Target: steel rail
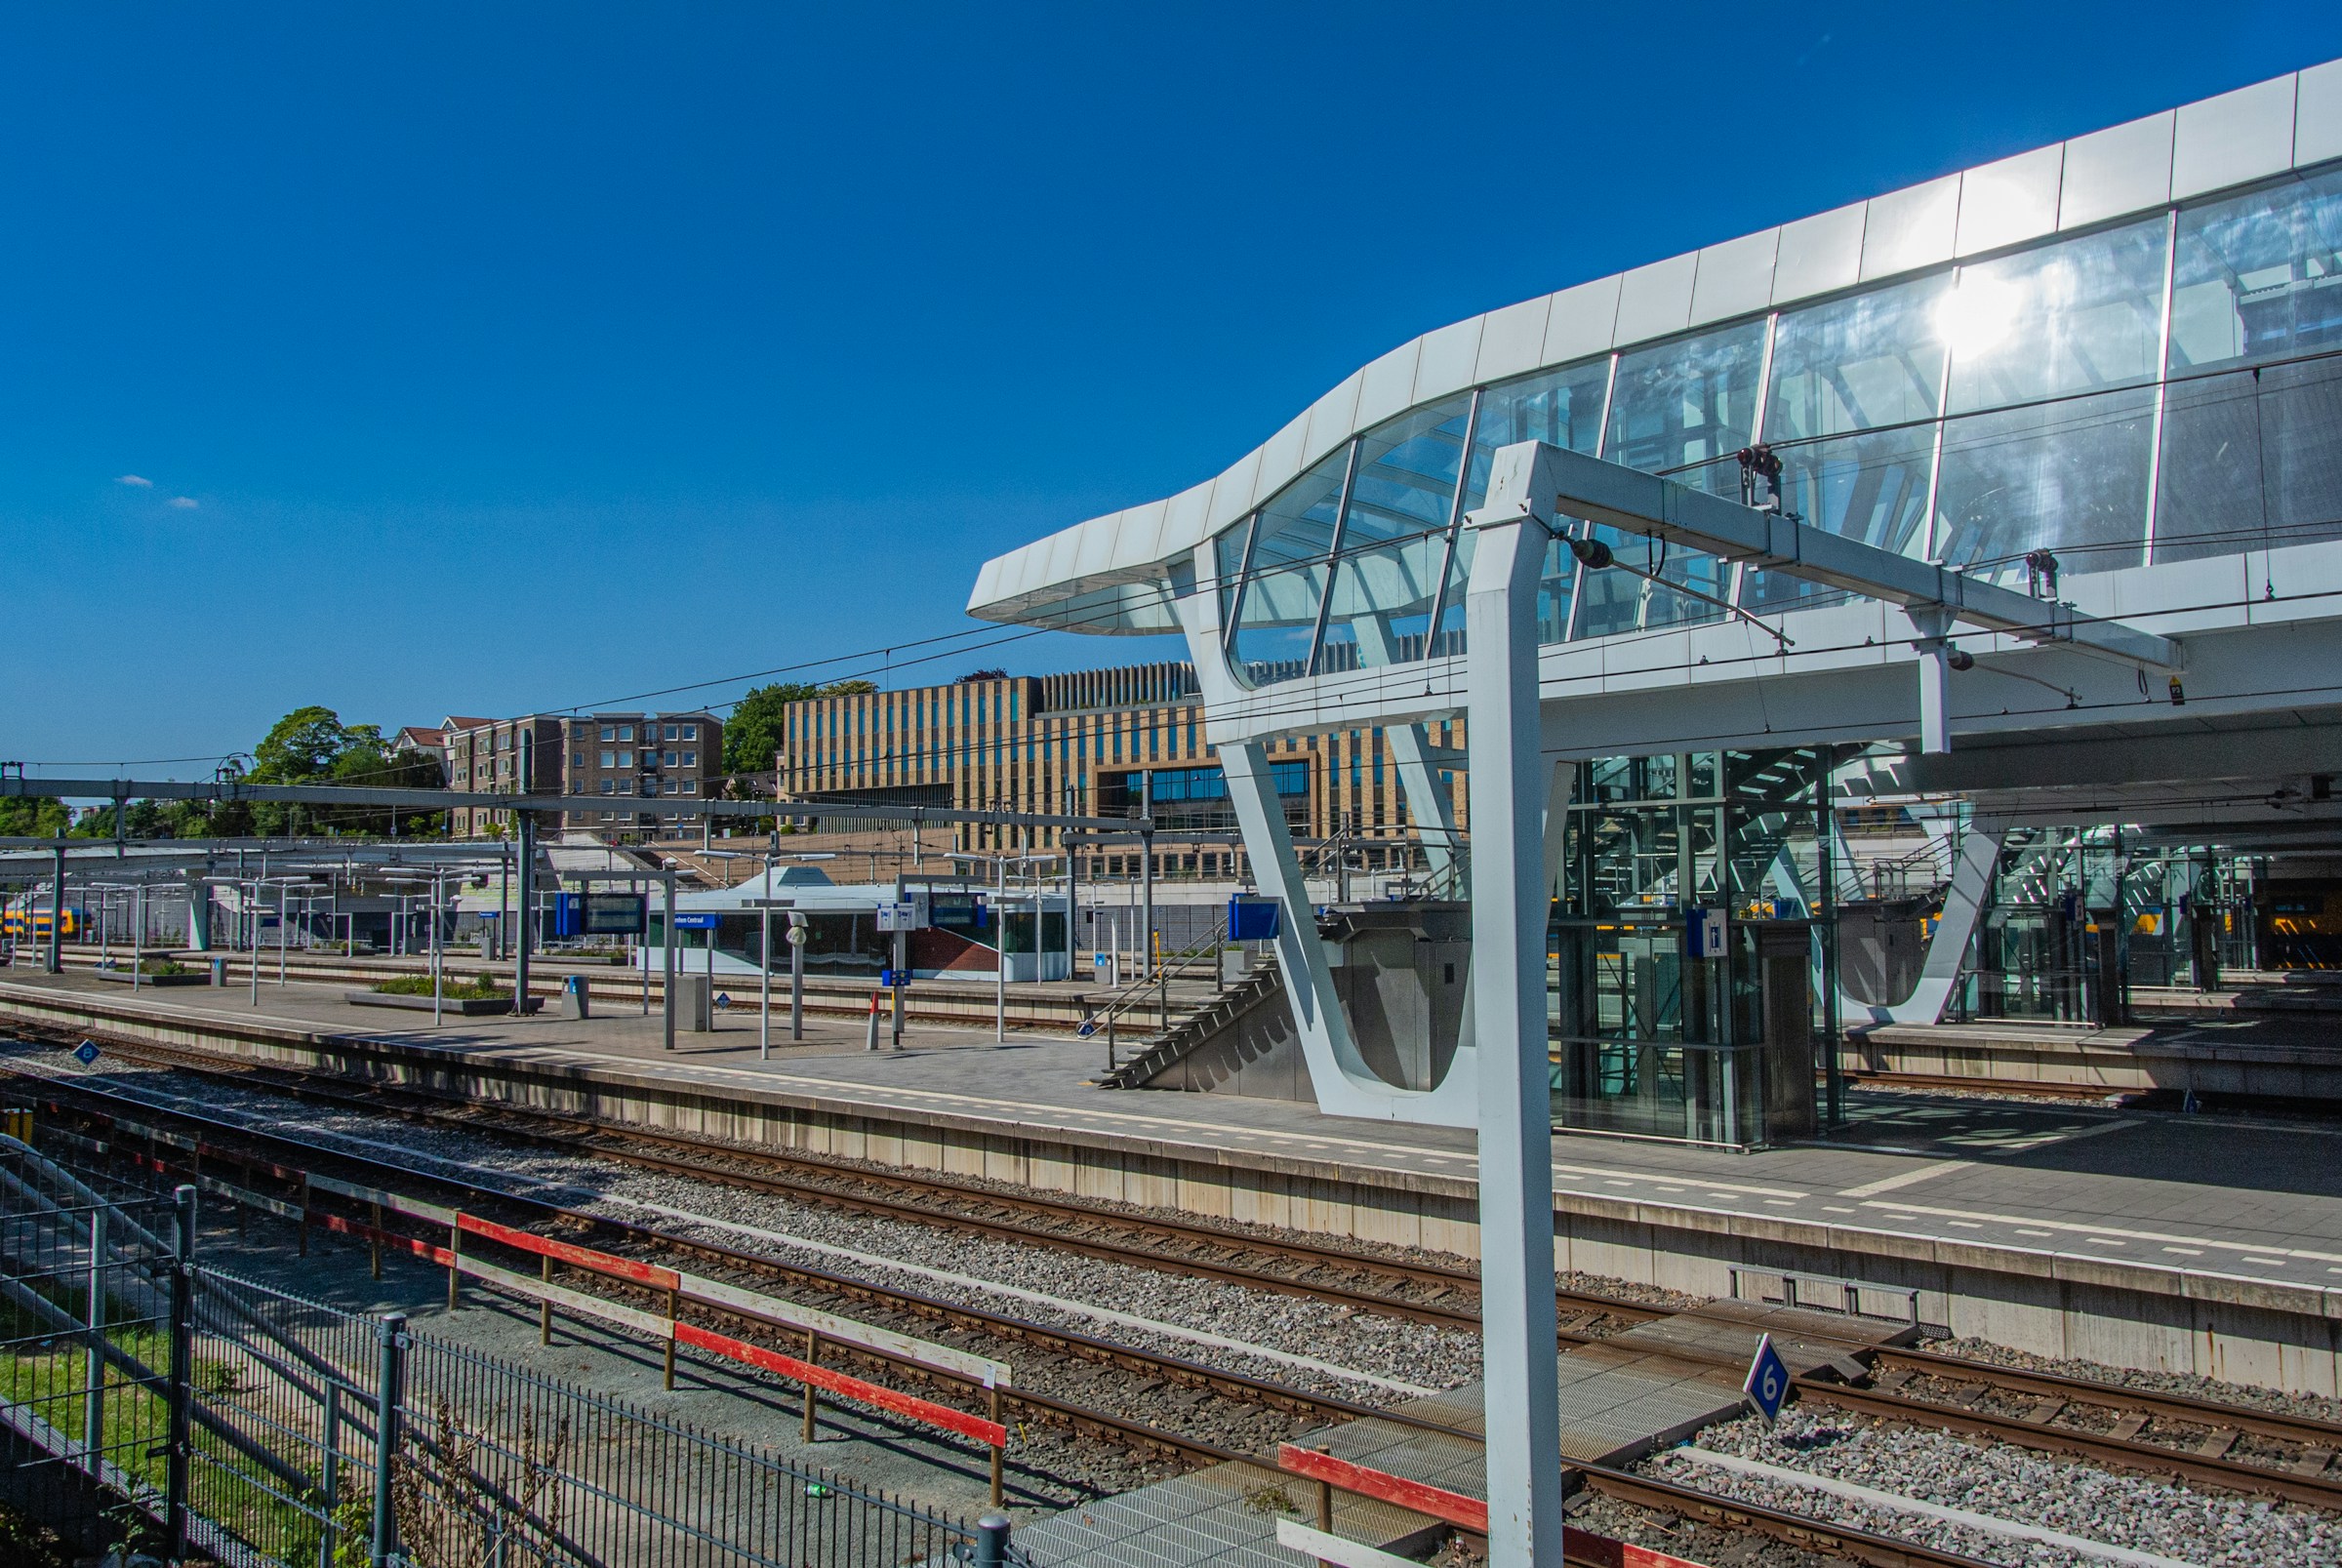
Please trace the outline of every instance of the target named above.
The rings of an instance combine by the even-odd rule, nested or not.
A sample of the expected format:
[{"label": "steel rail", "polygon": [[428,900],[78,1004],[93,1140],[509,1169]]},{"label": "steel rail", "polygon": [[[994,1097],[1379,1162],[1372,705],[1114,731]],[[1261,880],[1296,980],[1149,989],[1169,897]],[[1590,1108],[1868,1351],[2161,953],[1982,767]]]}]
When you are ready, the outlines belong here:
[{"label": "steel rail", "polygon": [[[473,1199],[488,1198],[551,1220],[587,1226],[641,1247],[683,1251],[830,1293],[1054,1350],[1085,1361],[1101,1362],[1298,1415],[1385,1420],[1451,1435],[1468,1435],[1463,1428],[1089,1336],[908,1291],[879,1285],[724,1244],[673,1233],[539,1198],[477,1186],[462,1179],[392,1161],[328,1148],[294,1137],[77,1082],[28,1075],[56,1097],[51,1103],[64,1108],[66,1096],[92,1099],[263,1146],[291,1149],[301,1158],[358,1168],[380,1182],[417,1183]],[[894,1361],[874,1347],[838,1345],[838,1352]],[[949,1373],[920,1366],[918,1376],[959,1382]],[[209,1151],[238,1159],[237,1150],[214,1145]],[[1027,1398],[1029,1390],[1002,1390],[1011,1401]],[[1104,1412],[1086,1411],[1101,1421],[1120,1420]]]},{"label": "steel rail", "polygon": [[[652,1247],[678,1247],[844,1296],[937,1317],[1093,1361],[1100,1360],[1296,1413],[1383,1420],[1454,1435],[1473,1435],[1454,1427],[1120,1346],[1084,1335],[885,1288],[714,1243],[693,1240],[517,1194],[499,1194],[504,1200],[552,1216],[586,1223]],[[2272,1493],[2325,1509],[2342,1508],[2342,1483],[2214,1456],[2191,1455],[2152,1441],[2119,1438],[1982,1412],[1897,1392],[1804,1378],[1796,1381],[1801,1394],[1880,1419],[1909,1420],[1988,1435],[2042,1450],[2075,1452],[2118,1467],[2177,1473],[2230,1490]],[[2342,1427],[2258,1413],[2249,1409],[1917,1351],[1887,1349],[1879,1357],[1942,1377],[2020,1387],[2126,1408],[2158,1407],[2198,1425],[2250,1431],[2314,1446],[2330,1437],[2342,1447]],[[272,1142],[462,1191],[477,1190],[424,1170],[330,1150],[233,1122],[43,1077],[39,1081],[252,1139]],[[1161,1447],[1159,1427],[1036,1395],[1048,1415],[1110,1424],[1133,1439]],[[990,1201],[995,1194],[952,1185],[954,1194]],[[645,1157],[643,1163],[674,1168],[694,1164]],[[1019,1239],[1048,1241],[1054,1238],[1018,1230]],[[933,1222],[934,1216],[912,1209],[908,1217]]]},{"label": "steel rail", "polygon": [[2113,1468],[2166,1473],[2242,1494],[2266,1494],[2327,1510],[2342,1509],[2342,1483],[2205,1455],[2191,1455],[2158,1444],[2033,1423],[1894,1392],[1799,1378],[1793,1380],[1800,1396],[1878,1419],[1926,1425],[1991,1437],[2039,1451],[2076,1453]]},{"label": "steel rail", "polygon": [[[1378,1421],[1477,1442],[1480,1434],[1460,1427],[1213,1369],[1192,1362],[837,1275],[717,1243],[684,1237],[524,1195],[494,1192],[495,1199],[555,1219],[585,1224],[656,1249],[687,1251],[760,1273],[779,1275],[857,1300],[865,1300],[1186,1384],[1237,1394],[1296,1414]],[[1580,1466],[1588,1486],[1624,1502],[1684,1513],[1725,1528],[1752,1531],[1810,1549],[1838,1552],[1875,1568],[1983,1568],[1975,1559],[1604,1467]],[[1027,1388],[1003,1389],[1004,1402],[1076,1431],[1192,1460],[1274,1467],[1272,1462],[1122,1415]],[[388,1161],[328,1149],[280,1134],[91,1086],[38,1077],[44,1087],[272,1146],[474,1196],[483,1190],[457,1179]],[[905,1363],[872,1347],[836,1345],[833,1351],[847,1359],[880,1362],[920,1382],[960,1382],[947,1371]],[[1850,1390],[1801,1378],[1799,1391],[1835,1398]],[[1914,1399],[1907,1405],[1929,1414],[1944,1414],[1944,1408]],[[208,1151],[246,1163],[234,1150],[215,1146]],[[725,1315],[760,1322],[753,1314],[714,1307]]]},{"label": "steel rail", "polygon": [[1580,1466],[1586,1489],[1635,1506],[1688,1516],[1719,1527],[1756,1532],[1808,1550],[1840,1554],[1873,1568],[1991,1568],[1980,1559],[1809,1517],[1790,1511],[1703,1492],[1680,1484],[1599,1466]]},{"label": "steel rail", "polygon": [[1940,1379],[1955,1379],[2107,1408],[2133,1409],[2198,1426],[2244,1432],[2342,1454],[2342,1424],[2096,1380],[2039,1371],[1932,1351],[1888,1347],[1876,1352],[1874,1372],[1898,1366]]},{"label": "steel rail", "polygon": [[[893,1219],[1055,1248],[1165,1271],[1192,1274],[1446,1327],[1477,1330],[1477,1307],[1411,1301],[1233,1264],[1065,1235],[1050,1230],[935,1210],[893,1199],[839,1191],[816,1182],[747,1172],[627,1148],[627,1143],[663,1146],[717,1159],[768,1164],[954,1202],[981,1203],[1053,1222],[1071,1219],[1182,1245],[1262,1253],[1303,1265],[1477,1294],[1480,1282],[1474,1269],[1374,1257],[1302,1241],[1245,1236],[1166,1218],[1134,1216],[1081,1199],[1025,1197],[940,1177],[872,1171],[783,1150],[752,1149],[523,1106],[488,1106],[414,1085],[369,1085],[363,1092],[340,1087],[330,1075],[217,1059],[213,1053],[113,1035],[107,1043],[129,1056],[375,1114],[398,1114],[464,1131],[511,1137],[611,1157],[672,1174],[733,1185]],[[1650,1321],[1670,1312],[1588,1293],[1556,1290],[1556,1303],[1565,1312],[1609,1314],[1632,1321]],[[568,1136],[508,1124],[515,1120],[577,1130]],[[1595,1336],[1564,1332],[1563,1340],[1583,1344]],[[482,1120],[483,1108],[499,1112],[496,1120]]]}]

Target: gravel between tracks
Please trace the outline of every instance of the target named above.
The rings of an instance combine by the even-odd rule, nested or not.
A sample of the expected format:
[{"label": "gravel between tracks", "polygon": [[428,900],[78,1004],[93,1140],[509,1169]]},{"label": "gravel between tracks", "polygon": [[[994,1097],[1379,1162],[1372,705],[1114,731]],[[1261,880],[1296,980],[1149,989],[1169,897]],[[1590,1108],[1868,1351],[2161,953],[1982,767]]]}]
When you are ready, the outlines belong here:
[{"label": "gravel between tracks", "polygon": [[[1711,1427],[1696,1441],[1705,1449],[2212,1568],[2330,1564],[2342,1559],[2342,1518],[2314,1508],[2198,1490],[2147,1475],[2114,1472],[2009,1445],[1972,1442],[1941,1430],[1870,1421],[1791,1405],[1771,1429],[1753,1417]],[[1644,1471],[1678,1484],[1968,1554],[1983,1560],[2039,1568],[2104,1568],[2107,1559],[1856,1502],[1783,1481],[1720,1469],[1672,1449],[1644,1463]]]},{"label": "gravel between tracks", "polygon": [[2249,1407],[2273,1413],[2342,1425],[2342,1399],[2318,1394],[2282,1392],[2262,1387],[2214,1380],[2192,1373],[2128,1370],[2083,1360],[2041,1356],[1973,1339],[1924,1341],[1916,1347],[2011,1368],[2114,1384],[2153,1393],[2177,1395]]},{"label": "gravel between tracks", "polygon": [[[672,1210],[855,1252],[854,1259],[703,1224],[698,1236],[751,1251],[789,1252],[822,1270],[1064,1328],[1316,1391],[1374,1404],[1405,1397],[1385,1386],[1069,1312],[1026,1300],[905,1271],[903,1267],[940,1269],[1018,1290],[1043,1293],[1430,1388],[1455,1387],[1479,1377],[1478,1336],[1281,1294],[1075,1255],[1046,1246],[974,1237],[911,1223],[847,1213],[711,1182],[647,1172],[614,1162],[516,1145],[507,1140],[296,1103],[276,1095],[163,1069],[118,1068],[90,1077],[266,1118],[265,1130],[378,1158],[433,1158],[487,1166],[515,1178],[508,1189],[527,1193],[529,1181],[566,1186],[560,1199],[574,1207],[681,1234],[694,1230],[689,1221],[650,1210]],[[67,1059],[45,1051],[52,1066]]]}]

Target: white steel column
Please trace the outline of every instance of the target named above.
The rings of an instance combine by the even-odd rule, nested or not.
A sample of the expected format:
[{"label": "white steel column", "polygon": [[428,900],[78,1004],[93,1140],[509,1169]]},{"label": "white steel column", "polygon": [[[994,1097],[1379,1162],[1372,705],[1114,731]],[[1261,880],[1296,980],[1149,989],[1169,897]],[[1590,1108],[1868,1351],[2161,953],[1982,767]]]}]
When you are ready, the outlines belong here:
[{"label": "white steel column", "polygon": [[1534,511],[1542,447],[1522,443],[1497,453],[1485,506],[1469,520],[1479,534],[1467,589],[1470,750],[1474,829],[1472,1001],[1480,1061],[1478,1159],[1487,1481],[1491,1568],[1559,1568],[1562,1543],[1546,955],[1550,901],[1545,817],[1555,771],[1542,755],[1535,594],[1550,533]]},{"label": "white steel column", "polygon": [[[1213,739],[1256,886],[1282,905],[1278,943],[1279,976],[1293,1011],[1299,1040],[1319,1108],[1326,1114],[1457,1127],[1474,1125],[1477,1114],[1476,1063],[1469,1023],[1446,1076],[1431,1091],[1402,1089],[1378,1078],[1355,1047],[1337,991],[1262,741],[1214,733]],[[1191,593],[1178,602],[1209,722],[1211,715],[1232,702],[1240,691],[1223,652],[1216,592]]]}]

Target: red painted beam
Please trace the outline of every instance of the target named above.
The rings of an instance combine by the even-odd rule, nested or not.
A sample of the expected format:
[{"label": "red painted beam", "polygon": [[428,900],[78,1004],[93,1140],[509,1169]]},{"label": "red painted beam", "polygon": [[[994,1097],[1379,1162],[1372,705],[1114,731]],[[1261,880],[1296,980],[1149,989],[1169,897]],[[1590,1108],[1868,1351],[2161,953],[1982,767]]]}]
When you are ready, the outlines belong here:
[{"label": "red painted beam", "polygon": [[1277,1461],[1280,1469],[1324,1482],[1343,1490],[1434,1517],[1458,1527],[1485,1535],[1488,1529],[1488,1507],[1483,1501],[1340,1459],[1329,1454],[1289,1444],[1279,1445]]},{"label": "red painted beam", "polygon": [[[1488,1529],[1487,1505],[1480,1500],[1291,1444],[1279,1445],[1278,1468],[1344,1490],[1433,1517],[1462,1529],[1485,1535]],[[1589,1568],[1705,1568],[1693,1561],[1564,1525],[1564,1557]]]},{"label": "red painted beam", "polygon": [[457,1224],[460,1229],[514,1248],[658,1288],[673,1290],[680,1287],[680,1275],[672,1269],[559,1241],[478,1218],[466,1213],[458,1213]]},{"label": "red painted beam", "polygon": [[1003,1425],[889,1388],[688,1324],[678,1322],[675,1332],[677,1341],[816,1387],[838,1396],[884,1409],[919,1423],[969,1437],[994,1447],[1005,1447],[1007,1432]]}]

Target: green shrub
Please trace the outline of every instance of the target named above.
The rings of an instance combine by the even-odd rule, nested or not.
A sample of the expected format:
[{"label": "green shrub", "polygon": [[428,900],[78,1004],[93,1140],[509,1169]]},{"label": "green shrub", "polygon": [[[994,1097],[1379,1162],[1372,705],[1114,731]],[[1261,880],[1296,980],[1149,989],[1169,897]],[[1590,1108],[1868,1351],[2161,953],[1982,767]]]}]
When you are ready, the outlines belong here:
[{"label": "green shrub", "polygon": [[[449,1000],[511,1000],[511,987],[485,974],[465,978],[452,974],[443,976],[441,994]],[[428,996],[434,992],[429,975],[399,976],[381,982],[370,987],[378,993],[398,995]]]}]

